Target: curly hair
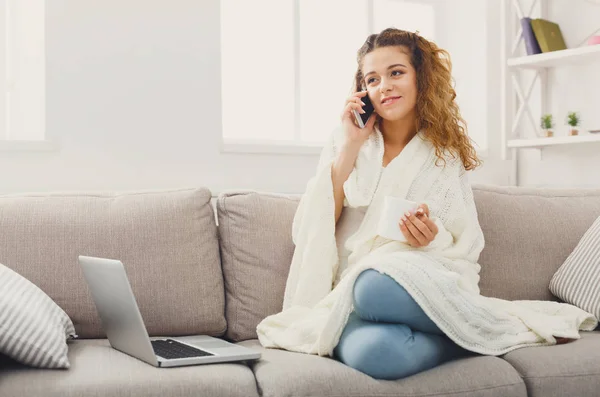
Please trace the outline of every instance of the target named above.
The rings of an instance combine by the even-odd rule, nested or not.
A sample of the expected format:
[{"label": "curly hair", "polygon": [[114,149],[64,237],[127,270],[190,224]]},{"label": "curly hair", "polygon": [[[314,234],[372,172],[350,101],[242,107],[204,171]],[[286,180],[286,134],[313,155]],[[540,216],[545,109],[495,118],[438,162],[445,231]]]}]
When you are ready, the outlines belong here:
[{"label": "curly hair", "polygon": [[439,161],[446,162],[444,156],[447,152],[454,158],[459,156],[466,170],[473,170],[481,164],[471,140],[467,133],[466,123],[461,116],[458,105],[455,101],[456,94],[451,73],[452,66],[449,53],[416,33],[409,32],[393,28],[388,28],[377,34],[370,34],[357,53],[357,59],[358,67],[355,75],[354,90],[364,89],[362,68],[365,55],[378,48],[390,46],[402,46],[408,49],[412,65],[416,72],[417,79],[416,122],[417,130],[423,132],[425,138],[429,140],[435,147],[435,153]]}]

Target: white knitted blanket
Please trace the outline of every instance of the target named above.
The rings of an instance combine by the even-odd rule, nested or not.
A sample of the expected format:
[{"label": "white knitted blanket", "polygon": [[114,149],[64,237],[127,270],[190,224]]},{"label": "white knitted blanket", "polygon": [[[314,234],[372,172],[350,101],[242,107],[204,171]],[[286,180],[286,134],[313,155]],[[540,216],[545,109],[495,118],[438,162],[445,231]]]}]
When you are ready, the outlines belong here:
[{"label": "white knitted blanket", "polygon": [[[346,270],[338,267],[338,254],[335,237],[335,206],[331,176],[331,165],[342,142],[340,130],[333,133],[321,155],[316,176],[310,180],[294,217],[292,234],[296,246],[286,286],[283,311],[265,318],[256,328],[262,346],[314,354],[331,356],[352,310],[352,289],[357,276],[364,270],[370,268],[389,275],[404,287],[436,325],[457,344],[471,351],[483,354],[500,355],[520,347],[557,344],[555,337],[580,339],[579,330],[591,331],[597,326],[598,320],[591,314],[571,305],[547,301],[507,301],[480,295],[478,285],[480,267],[477,263],[484,241],[466,172],[460,160],[447,157],[446,167],[437,164],[433,146],[418,133],[387,167],[382,167],[384,145],[381,132],[376,130],[362,147],[352,173],[344,185],[347,206],[369,206],[359,229],[345,242],[350,253]],[[440,232],[429,246],[415,249],[406,244],[377,236],[376,230],[383,199],[386,194],[428,204],[432,218],[438,226]]]}]

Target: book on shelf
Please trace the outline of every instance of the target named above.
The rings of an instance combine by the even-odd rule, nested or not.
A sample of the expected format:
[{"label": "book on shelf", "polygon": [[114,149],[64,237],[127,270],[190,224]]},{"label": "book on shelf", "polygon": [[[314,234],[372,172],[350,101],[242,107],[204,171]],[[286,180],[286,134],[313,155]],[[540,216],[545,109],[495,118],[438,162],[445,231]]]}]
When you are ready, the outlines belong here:
[{"label": "book on shelf", "polygon": [[563,50],[567,48],[562,34],[559,25],[550,21],[543,19],[531,19],[531,26],[540,48],[543,53],[547,52]]},{"label": "book on shelf", "polygon": [[531,55],[538,54],[542,52],[539,45],[532,28],[531,23],[531,18],[527,17],[523,17],[525,18],[521,18],[522,36],[524,40],[526,48],[527,55]]}]

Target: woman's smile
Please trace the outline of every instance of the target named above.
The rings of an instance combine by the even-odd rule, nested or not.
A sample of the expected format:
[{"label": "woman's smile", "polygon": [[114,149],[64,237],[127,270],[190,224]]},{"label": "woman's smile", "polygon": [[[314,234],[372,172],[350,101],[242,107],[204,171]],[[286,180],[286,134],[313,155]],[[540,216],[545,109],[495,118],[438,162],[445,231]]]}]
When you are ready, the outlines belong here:
[{"label": "woman's smile", "polygon": [[384,98],[381,100],[382,106],[387,107],[392,105],[398,102],[402,97],[400,96],[392,96]]}]

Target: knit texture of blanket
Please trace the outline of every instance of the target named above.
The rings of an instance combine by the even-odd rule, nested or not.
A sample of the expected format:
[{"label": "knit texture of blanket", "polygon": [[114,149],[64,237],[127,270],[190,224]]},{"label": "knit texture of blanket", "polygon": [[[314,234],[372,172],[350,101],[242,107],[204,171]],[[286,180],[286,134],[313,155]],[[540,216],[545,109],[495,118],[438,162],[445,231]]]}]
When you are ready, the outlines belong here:
[{"label": "knit texture of blanket", "polygon": [[[294,217],[292,235],[296,246],[286,285],[282,312],[267,317],[256,328],[262,346],[331,357],[353,307],[353,287],[358,274],[367,269],[374,269],[390,276],[404,287],[436,325],[453,341],[464,348],[481,354],[500,355],[521,347],[557,344],[555,337],[580,339],[579,331],[592,331],[599,322],[593,315],[572,305],[548,301],[508,301],[480,295],[478,284],[480,267],[477,262],[484,245],[484,237],[479,224],[471,188],[463,165],[459,158],[445,155],[445,164],[437,158],[432,144],[419,132],[387,167],[382,166],[384,147],[382,134],[377,128],[362,147],[350,176],[344,185],[345,205],[353,207],[369,206],[358,229],[345,243],[350,253],[346,268],[340,268],[335,237],[335,205],[331,175],[331,166],[343,141],[341,130],[334,131],[322,152],[316,174],[309,182]],[[385,196],[393,196],[428,204],[431,218],[439,228],[439,233],[427,247],[413,248],[405,243],[386,239],[376,234],[377,225]]]}]

